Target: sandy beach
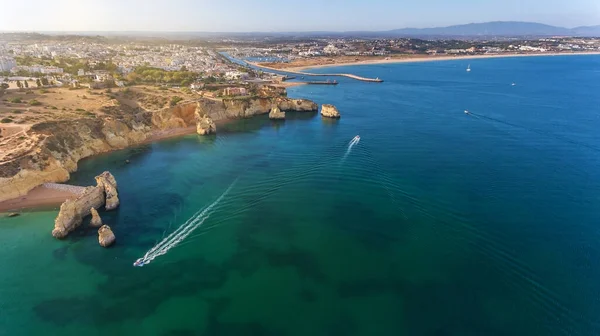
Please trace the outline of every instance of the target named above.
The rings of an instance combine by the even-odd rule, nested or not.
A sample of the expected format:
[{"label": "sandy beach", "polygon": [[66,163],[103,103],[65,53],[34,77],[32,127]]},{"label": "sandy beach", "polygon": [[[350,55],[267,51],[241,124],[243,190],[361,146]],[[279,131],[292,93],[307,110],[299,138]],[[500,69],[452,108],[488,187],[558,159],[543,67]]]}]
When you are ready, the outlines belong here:
[{"label": "sandy beach", "polygon": [[31,190],[27,195],[21,197],[0,202],[0,213],[5,212],[17,211],[23,209],[50,206],[54,206],[58,208],[65,200],[77,198],[78,194],[67,190],[62,190],[54,188],[49,188],[41,185]]},{"label": "sandy beach", "polygon": [[514,57],[529,57],[552,56],[583,55],[600,55],[600,51],[596,52],[580,52],[558,53],[513,54],[470,55],[462,56],[452,56],[404,55],[397,57],[370,59],[355,61],[349,61],[345,58],[339,59],[333,58],[333,63],[301,65],[302,62],[293,63],[279,63],[275,64],[271,63],[251,63],[261,67],[282,71],[304,71],[312,69],[342,66],[379,64],[404,63],[429,62],[434,61],[466,60],[475,59],[505,58]]}]

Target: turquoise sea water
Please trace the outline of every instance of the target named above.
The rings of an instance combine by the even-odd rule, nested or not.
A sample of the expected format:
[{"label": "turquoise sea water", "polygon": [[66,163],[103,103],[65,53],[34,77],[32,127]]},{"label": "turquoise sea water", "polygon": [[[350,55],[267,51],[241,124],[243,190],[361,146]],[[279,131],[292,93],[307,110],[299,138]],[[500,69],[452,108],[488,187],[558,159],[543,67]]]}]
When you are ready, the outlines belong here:
[{"label": "turquoise sea water", "polygon": [[[98,245],[96,232],[83,227],[61,242],[50,236],[57,210],[34,211],[15,218],[0,218],[0,335],[579,335],[597,335],[600,331],[600,56],[562,56],[360,66],[316,71],[334,72],[338,70],[386,80],[380,84],[364,83],[342,78],[339,86],[307,86],[288,89],[289,95],[337,105],[343,117],[338,121],[323,120],[316,114],[289,114],[287,121],[274,123],[263,117],[237,122],[220,129],[216,137],[187,136],[83,160],[71,183],[88,186],[96,175],[108,169],[117,177],[122,205],[117,211],[100,213],[117,235],[117,245],[107,250]],[[178,245],[142,268],[131,267],[134,261],[192,217],[199,226]],[[193,215],[218,199],[230,186],[230,191],[201,218]],[[359,133],[362,140],[349,151],[348,142]],[[464,71],[469,62],[473,72]]]}]

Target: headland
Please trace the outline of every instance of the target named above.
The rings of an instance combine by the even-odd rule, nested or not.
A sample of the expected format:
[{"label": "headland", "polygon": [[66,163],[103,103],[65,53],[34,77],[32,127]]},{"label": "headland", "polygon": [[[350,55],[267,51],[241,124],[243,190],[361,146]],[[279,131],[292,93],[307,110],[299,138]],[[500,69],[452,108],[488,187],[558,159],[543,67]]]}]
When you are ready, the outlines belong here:
[{"label": "headland", "polygon": [[[171,137],[195,133],[206,135],[215,133],[217,125],[232,120],[267,114],[275,107],[282,111],[317,112],[318,106],[310,100],[288,98],[284,88],[271,85],[264,85],[255,88],[251,95],[235,97],[206,97],[197,93],[187,93],[177,89],[158,89],[146,86],[134,86],[121,89],[80,91],[58,88],[47,90],[12,91],[4,94],[0,109],[3,114],[10,114],[10,120],[4,120],[0,128],[0,212],[40,206],[57,205],[78,195],[74,190],[54,187],[47,183],[60,183],[68,181],[71,173],[76,171],[78,161],[94,155]],[[32,100],[40,102],[32,108],[25,102]],[[85,110],[76,106],[86,106]]]}]

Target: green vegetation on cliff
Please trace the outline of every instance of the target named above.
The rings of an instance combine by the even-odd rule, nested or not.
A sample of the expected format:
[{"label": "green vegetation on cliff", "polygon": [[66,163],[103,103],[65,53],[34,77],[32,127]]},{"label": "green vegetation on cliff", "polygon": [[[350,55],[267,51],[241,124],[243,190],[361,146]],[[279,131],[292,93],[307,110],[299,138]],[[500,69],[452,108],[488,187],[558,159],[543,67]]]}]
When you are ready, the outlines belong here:
[{"label": "green vegetation on cliff", "polygon": [[157,84],[162,83],[171,84],[175,84],[183,86],[188,86],[196,80],[198,76],[196,73],[183,69],[179,71],[167,71],[162,69],[145,66],[135,68],[135,70],[127,75],[127,80],[132,83],[152,83]]}]

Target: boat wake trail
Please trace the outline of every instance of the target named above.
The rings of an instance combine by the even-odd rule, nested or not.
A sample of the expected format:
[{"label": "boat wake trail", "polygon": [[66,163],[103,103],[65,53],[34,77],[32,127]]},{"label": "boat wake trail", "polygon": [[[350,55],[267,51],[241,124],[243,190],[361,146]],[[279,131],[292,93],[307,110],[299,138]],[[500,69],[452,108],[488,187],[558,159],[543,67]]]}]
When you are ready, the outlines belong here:
[{"label": "boat wake trail", "polygon": [[360,136],[357,135],[349,142],[347,150],[342,160],[343,163],[352,150],[353,146],[359,143],[360,141]]},{"label": "boat wake trail", "polygon": [[237,178],[213,203],[201,209],[177,229],[149,250],[146,253],[143,257],[136,260],[133,265],[141,267],[148,264],[158,257],[164,255],[171,249],[180,243],[207,220],[213,212],[214,207],[217,206],[233,187],[237,181]]}]

